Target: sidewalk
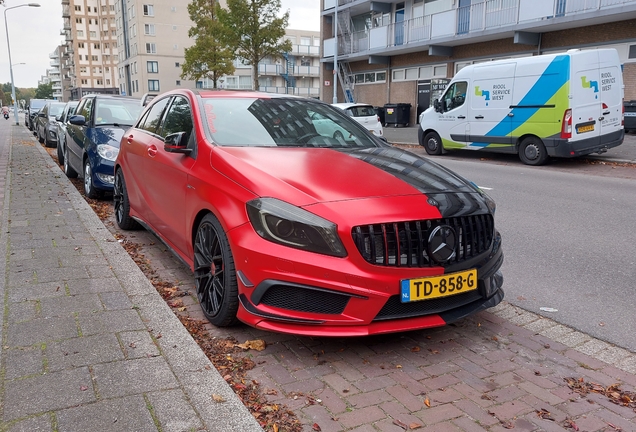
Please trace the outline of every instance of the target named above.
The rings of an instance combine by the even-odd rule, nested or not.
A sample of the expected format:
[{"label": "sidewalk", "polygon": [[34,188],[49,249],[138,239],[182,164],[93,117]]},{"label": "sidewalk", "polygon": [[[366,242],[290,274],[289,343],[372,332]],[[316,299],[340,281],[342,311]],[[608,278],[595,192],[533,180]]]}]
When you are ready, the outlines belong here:
[{"label": "sidewalk", "polygon": [[[258,431],[262,429],[210,362],[143,274],[23,124],[18,126],[8,122],[0,124],[0,192],[3,196],[0,243],[5,251],[5,263],[0,268],[3,306],[0,310],[3,328],[0,431]],[[214,402],[213,395],[221,396],[225,402]]]}]

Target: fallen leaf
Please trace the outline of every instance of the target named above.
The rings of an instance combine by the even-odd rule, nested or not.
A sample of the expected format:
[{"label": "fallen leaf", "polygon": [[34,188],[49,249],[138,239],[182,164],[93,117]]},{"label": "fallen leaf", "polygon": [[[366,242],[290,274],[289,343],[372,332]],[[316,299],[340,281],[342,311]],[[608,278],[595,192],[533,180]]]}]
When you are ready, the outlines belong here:
[{"label": "fallen leaf", "polygon": [[226,401],[223,397],[217,394],[213,394],[212,397],[213,400],[217,403],[221,403]]},{"label": "fallen leaf", "polygon": [[396,364],[396,368],[402,368],[402,365],[398,364],[397,366]]},{"label": "fallen leaf", "polygon": [[430,349],[428,350],[433,354],[439,354],[439,351],[438,350]]},{"label": "fallen leaf", "polygon": [[187,307],[184,306],[182,307],[177,308],[177,309],[179,312],[183,312],[183,311],[187,310]]},{"label": "fallen leaf", "polygon": [[571,428],[575,431],[579,431],[579,428],[574,421],[570,419],[566,419],[564,422],[564,426],[567,428]]},{"label": "fallen leaf", "polygon": [[347,393],[351,390],[347,389],[343,389],[342,391],[343,393]]},{"label": "fallen leaf", "polygon": [[408,426],[404,423],[397,419],[394,419],[393,422],[393,424],[398,426],[404,429],[404,430],[408,430]]},{"label": "fallen leaf", "polygon": [[418,346],[413,347],[411,348],[411,352],[418,352],[422,349]]},{"label": "fallen leaf", "polygon": [[322,430],[321,429],[320,426],[316,423],[315,422],[312,426],[312,428],[313,430],[318,432]]},{"label": "fallen leaf", "polygon": [[424,401],[424,404],[428,407],[430,407],[430,401],[428,397],[426,397]]},{"label": "fallen leaf", "polygon": [[278,425],[276,424],[273,425],[273,430],[274,432],[278,432]]},{"label": "fallen leaf", "polygon": [[178,308],[183,307],[183,300],[179,299],[175,300],[166,302],[170,307],[174,308]]},{"label": "fallen leaf", "polygon": [[555,420],[551,415],[551,413],[547,410],[543,408],[544,409],[538,410],[536,412],[539,418],[552,421],[556,421]]},{"label": "fallen leaf", "polygon": [[256,340],[247,340],[245,343],[241,344],[236,344],[236,346],[241,348],[245,350],[252,349],[258,351],[262,351],[266,348],[266,344],[264,340],[258,339]]},{"label": "fallen leaf", "polygon": [[410,429],[413,430],[418,429],[422,427],[422,424],[416,423],[410,423],[409,426]]},{"label": "fallen leaf", "polygon": [[86,386],[82,385],[81,387],[80,385],[80,389],[81,391],[85,391],[89,388]]}]

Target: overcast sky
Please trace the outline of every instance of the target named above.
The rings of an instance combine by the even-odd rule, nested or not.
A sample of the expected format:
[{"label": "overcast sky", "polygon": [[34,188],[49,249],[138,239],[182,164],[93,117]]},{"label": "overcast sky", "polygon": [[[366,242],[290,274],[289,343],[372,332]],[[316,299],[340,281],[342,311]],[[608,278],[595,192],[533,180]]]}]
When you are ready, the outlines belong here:
[{"label": "overcast sky", "polygon": [[[51,68],[49,56],[64,39],[60,34],[63,25],[61,0],[5,0],[5,7],[0,6],[3,13],[3,27],[5,15],[7,24],[11,49],[11,61],[13,65],[14,82],[16,87],[37,87],[37,83],[41,76],[46,74],[46,69]],[[289,28],[319,31],[319,0],[281,0],[281,11],[290,10]],[[2,29],[0,39],[0,83],[11,83],[6,34],[6,30]],[[30,2],[40,3],[41,7],[23,7],[7,10],[9,8]]]}]

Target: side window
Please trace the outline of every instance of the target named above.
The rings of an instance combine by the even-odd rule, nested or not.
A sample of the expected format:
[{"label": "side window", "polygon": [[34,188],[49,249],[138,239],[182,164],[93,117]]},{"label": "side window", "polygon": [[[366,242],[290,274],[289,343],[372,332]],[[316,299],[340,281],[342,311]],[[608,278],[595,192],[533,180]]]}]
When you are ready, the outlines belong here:
[{"label": "side window", "polygon": [[185,132],[187,135],[185,140],[188,140],[193,127],[192,112],[190,105],[187,99],[183,97],[178,96],[173,99],[173,101],[168,111],[161,130],[160,135],[164,138],[171,134],[179,132]]},{"label": "side window", "polygon": [[444,111],[448,111],[456,108],[464,104],[466,95],[467,87],[467,82],[456,82],[451,85],[447,90],[444,95],[443,99],[444,107]]},{"label": "side window", "polygon": [[91,114],[92,110],[93,100],[92,98],[87,98],[89,99],[86,99],[81,109],[82,110],[77,113],[85,117],[86,124],[90,123],[91,119]]},{"label": "side window", "polygon": [[167,97],[160,100],[153,104],[153,105],[145,117],[145,119],[140,122],[138,128],[148,131],[152,133],[157,133],[157,129],[161,120],[161,118],[165,108],[169,101],[171,97]]}]

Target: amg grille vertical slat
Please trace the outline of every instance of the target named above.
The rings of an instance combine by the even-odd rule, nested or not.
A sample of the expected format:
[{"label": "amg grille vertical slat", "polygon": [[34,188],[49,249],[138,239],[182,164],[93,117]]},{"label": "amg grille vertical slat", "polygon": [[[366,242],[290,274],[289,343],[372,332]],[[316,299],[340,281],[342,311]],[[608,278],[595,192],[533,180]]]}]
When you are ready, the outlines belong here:
[{"label": "amg grille vertical slat", "polygon": [[434,228],[443,225],[448,225],[454,229],[458,238],[458,243],[455,257],[442,266],[453,265],[475,257],[487,251],[494,238],[494,221],[492,215],[481,215],[433,220],[423,220],[372,224],[364,226],[357,226],[352,229],[352,235],[357,248],[365,260],[373,265],[390,266],[423,267],[440,266],[428,257],[428,238]]}]

